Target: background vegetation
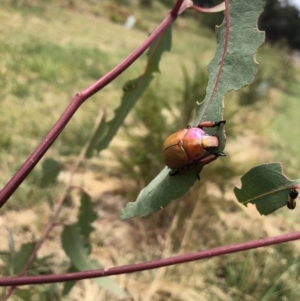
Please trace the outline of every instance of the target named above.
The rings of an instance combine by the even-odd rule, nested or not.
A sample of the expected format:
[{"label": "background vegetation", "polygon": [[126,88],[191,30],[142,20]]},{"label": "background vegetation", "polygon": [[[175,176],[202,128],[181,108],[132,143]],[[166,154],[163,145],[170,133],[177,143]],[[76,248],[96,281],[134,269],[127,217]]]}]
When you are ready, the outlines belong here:
[{"label": "background vegetation", "polygon": [[[183,199],[173,203],[164,210],[148,218],[120,222],[119,211],[162,169],[161,142],[172,132],[187,125],[192,118],[194,102],[203,100],[207,80],[205,67],[214,54],[215,38],[212,31],[199,25],[197,18],[182,17],[174,25],[172,51],[161,61],[161,73],[144,95],[108,149],[99,156],[83,162],[75,176],[73,185],[83,186],[93,197],[93,204],[98,216],[93,225],[96,230],[91,234],[92,254],[103,266],[120,265],[178,254],[290,231],[298,228],[300,221],[295,212],[283,209],[268,217],[260,217],[253,207],[245,208],[238,204],[232,192],[234,185],[239,185],[239,177],[255,164],[271,161],[282,161],[286,175],[297,178],[299,162],[298,153],[300,143],[298,138],[299,62],[292,58],[290,50],[286,44],[264,45],[256,56],[261,66],[255,82],[241,91],[228,93],[225,100],[225,111],[227,142],[226,150],[227,156],[206,167],[201,175],[202,180]],[[0,93],[1,97],[0,108],[0,185],[4,185],[58,118],[74,94],[87,86],[108,71],[136,47],[164,16],[168,9],[159,1],[151,1],[151,8],[144,9],[138,1],[128,1],[128,5],[120,6],[124,1],[104,1],[100,3],[89,1],[7,1],[0,3]],[[300,295],[297,285],[299,281],[299,242],[274,248],[252,251],[211,260],[113,278],[127,293],[127,300],[298,300]],[[109,119],[118,104],[124,82],[142,70],[146,58],[142,58],[123,75],[84,104],[46,156],[60,161],[63,168],[57,184],[41,189],[42,163],[38,166],[3,208],[0,220],[1,259],[0,274],[8,275],[18,271],[8,268],[16,264],[17,257],[8,257],[24,244],[37,240],[46,226],[69,173],[69,168],[85,143],[101,105],[106,104]],[[60,235],[61,229],[57,227],[40,253],[39,260],[30,272],[35,274],[65,271],[69,261],[61,248]],[[67,300],[119,300],[114,294],[87,280],[79,283],[71,290]],[[18,291],[18,296],[26,301],[26,295],[39,300],[62,300],[62,285],[45,285]],[[80,204],[78,194],[74,194],[66,201],[59,222],[75,223]],[[136,18],[135,27],[129,31],[123,25],[130,14]]]}]

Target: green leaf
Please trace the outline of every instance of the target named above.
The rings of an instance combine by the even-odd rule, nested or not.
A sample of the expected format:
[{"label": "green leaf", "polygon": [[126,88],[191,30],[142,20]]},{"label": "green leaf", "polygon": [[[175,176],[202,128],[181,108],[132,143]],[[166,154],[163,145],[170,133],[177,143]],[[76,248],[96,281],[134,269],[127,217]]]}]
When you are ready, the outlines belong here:
[{"label": "green leaf", "polygon": [[152,43],[147,53],[148,58],[145,71],[137,78],[126,82],[123,88],[124,93],[121,100],[121,104],[115,111],[115,115],[113,119],[106,123],[101,123],[101,127],[97,133],[97,137],[93,140],[93,144],[91,145],[86,153],[86,157],[91,157],[95,149],[98,152],[108,147],[109,144],[122,124],[125,118],[149,85],[154,77],[153,72],[159,72],[159,62],[164,51],[169,51],[171,47],[171,30],[169,27],[165,32]]},{"label": "green leaf", "polygon": [[[209,78],[205,99],[196,110],[196,115],[194,125],[198,125],[200,121],[207,120],[221,120],[223,117],[223,99],[226,93],[233,89],[238,90],[253,81],[257,72],[258,65],[255,59],[255,55],[258,48],[264,41],[264,33],[259,31],[257,27],[258,19],[262,11],[264,1],[260,0],[249,1],[244,0],[229,1],[229,36],[226,35],[226,30],[225,21],[216,30],[217,39],[218,43],[216,53],[214,57],[208,66]],[[221,67],[225,42],[228,41],[228,48],[226,52],[224,61]],[[224,138],[221,142],[220,150],[223,150],[225,141]]]},{"label": "green leaf", "polygon": [[192,187],[194,184],[195,173],[193,170],[189,170],[186,172],[184,177],[180,176],[176,176],[172,177],[170,182],[169,170],[166,166],[161,173],[145,188],[141,190],[136,202],[129,202],[123,210],[122,209],[121,218],[123,220],[137,216],[144,217],[152,213],[164,208],[168,205],[171,200],[178,198],[178,195],[184,195],[186,192],[186,187]]},{"label": "green leaf", "polygon": [[89,240],[89,236],[94,229],[94,227],[90,225],[96,220],[98,215],[97,214],[93,207],[93,203],[91,198],[86,192],[82,191],[80,202],[81,206],[80,204],[77,226],[79,231],[84,240],[84,244],[85,246],[88,250],[88,254],[90,254],[91,248],[91,246]]},{"label": "green leaf", "polygon": [[[62,234],[62,239],[66,245],[72,240],[74,244],[76,249],[72,251],[67,247],[65,251],[72,263],[68,269],[68,273],[72,272],[76,272],[81,270],[90,269],[89,265],[91,264],[90,260],[87,258],[91,251],[91,246],[90,242],[89,237],[91,233],[94,229],[91,225],[97,218],[97,213],[94,211],[93,204],[91,197],[84,191],[82,191],[80,202],[80,205],[77,223],[64,229],[67,231]],[[63,293],[64,296],[67,295],[76,283],[76,281],[69,281],[64,284]],[[79,257],[82,258],[83,264],[82,262],[77,267],[72,261]],[[91,268],[94,269],[95,265]],[[87,265],[85,268],[85,264]],[[101,268],[99,264],[99,268]]]},{"label": "green leaf", "polygon": [[74,266],[79,270],[83,270],[94,269],[94,267],[89,263],[88,254],[89,256],[87,248],[85,248],[84,243],[84,241],[80,233],[77,225],[72,225],[68,226],[65,226],[63,231],[62,234],[62,242],[63,248],[66,254],[69,258]]},{"label": "green leaf", "polygon": [[241,188],[235,187],[234,192],[239,202],[246,206],[249,203],[255,204],[258,211],[263,215],[267,215],[282,207],[287,205],[288,196],[291,189],[296,187],[300,184],[300,180],[290,180],[283,174],[282,165],[279,163],[271,163],[269,164],[265,164],[259,165],[251,169],[241,178],[242,186]]},{"label": "green leaf", "polygon": [[[72,266],[79,271],[93,270],[103,268],[95,259],[88,258],[89,252],[88,248],[86,248],[84,240],[81,235],[77,225],[72,225],[70,226],[65,226],[62,235],[62,243],[64,251],[71,261]],[[117,295],[122,296],[124,295],[124,292],[115,281],[109,278],[97,278],[92,280],[99,284],[99,285]]]},{"label": "green leaf", "polygon": [[61,171],[62,167],[60,163],[53,159],[49,158],[48,158],[44,160],[42,166],[42,171],[43,173],[40,182],[40,186],[43,187],[43,188],[55,183],[60,171]]},{"label": "green leaf", "polygon": [[[209,120],[218,121],[223,119],[223,99],[226,93],[233,89],[237,90],[252,82],[256,74],[258,65],[255,60],[255,54],[258,47],[264,42],[264,34],[257,29],[257,22],[263,6],[263,0],[231,0],[229,10],[229,34],[226,33],[226,28],[225,19],[221,26],[217,28],[216,32],[217,36],[217,47],[215,55],[208,67],[209,79],[205,99],[196,109],[196,114],[194,125],[198,125],[200,121],[204,121]],[[146,216],[166,206],[173,200],[178,199],[185,195],[194,184],[197,179],[194,171],[190,170],[181,175],[169,177],[166,167],[150,184],[141,191],[135,203],[128,203],[121,213],[121,218],[125,219],[137,216]],[[223,151],[225,144],[225,135],[222,127],[218,128],[208,129],[207,132],[219,136],[220,144],[218,151]],[[228,42],[228,48],[225,47],[226,42]],[[222,158],[218,160],[226,160],[226,158]],[[198,167],[201,170],[203,166]],[[224,53],[225,59],[222,58]]]},{"label": "green leaf", "polygon": [[107,127],[106,123],[106,119],[105,110],[103,116],[96,129],[91,139],[87,149],[85,153],[85,158],[91,158],[93,155],[96,150],[97,152],[98,146],[98,145],[103,137]]}]

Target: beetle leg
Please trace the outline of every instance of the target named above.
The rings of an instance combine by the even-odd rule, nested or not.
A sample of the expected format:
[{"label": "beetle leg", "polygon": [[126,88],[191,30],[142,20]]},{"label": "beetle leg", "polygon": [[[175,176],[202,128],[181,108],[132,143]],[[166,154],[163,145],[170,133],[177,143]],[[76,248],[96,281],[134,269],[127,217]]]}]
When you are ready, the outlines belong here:
[{"label": "beetle leg", "polygon": [[227,156],[226,155],[224,152],[221,152],[217,153],[211,154],[197,161],[198,163],[203,164],[209,164],[211,162],[215,160],[219,157]]},{"label": "beetle leg", "polygon": [[225,156],[227,155],[223,152],[219,152],[221,153],[217,153],[209,155],[201,159],[193,161],[193,168],[196,174],[198,180],[200,180],[200,172],[198,171],[197,164],[199,163],[205,165],[210,163],[215,160],[219,157],[221,156]]},{"label": "beetle leg", "polygon": [[219,121],[208,121],[200,122],[197,127],[201,128],[206,127],[211,128],[219,126],[222,124],[225,124],[226,122],[226,120],[223,120]]},{"label": "beetle leg", "polygon": [[182,174],[190,167],[192,163],[190,163],[190,164],[183,168],[179,169],[171,169],[169,173],[169,176],[181,175]]},{"label": "beetle leg", "polygon": [[197,167],[197,165],[195,165],[195,169],[197,169],[195,171],[197,179],[200,181],[200,172]]},{"label": "beetle leg", "polygon": [[196,167],[197,170],[195,170],[196,174],[198,180],[200,181],[200,173],[197,168],[197,164]]},{"label": "beetle leg", "polygon": [[213,154],[206,156],[206,157],[199,160],[198,159],[198,163],[206,165],[215,160],[219,157],[217,154]]},{"label": "beetle leg", "polygon": [[191,167],[193,168],[196,174],[198,180],[200,180],[200,172],[198,171],[197,164],[199,163],[204,165],[208,164],[216,159],[221,156],[225,156],[227,155],[223,152],[221,152],[217,153],[211,154],[201,159],[195,160],[191,162],[185,167],[181,169],[171,169],[169,173],[169,176],[173,176],[182,174],[188,169]]}]

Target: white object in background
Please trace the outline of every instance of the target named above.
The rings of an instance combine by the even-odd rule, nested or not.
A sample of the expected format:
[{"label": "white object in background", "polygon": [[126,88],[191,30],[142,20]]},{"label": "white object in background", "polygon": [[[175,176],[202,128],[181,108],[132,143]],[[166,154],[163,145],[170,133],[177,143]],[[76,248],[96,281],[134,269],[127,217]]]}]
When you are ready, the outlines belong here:
[{"label": "white object in background", "polygon": [[134,16],[133,15],[129,15],[127,19],[124,26],[126,27],[124,28],[131,29],[134,27],[134,26],[136,22],[136,20]]}]

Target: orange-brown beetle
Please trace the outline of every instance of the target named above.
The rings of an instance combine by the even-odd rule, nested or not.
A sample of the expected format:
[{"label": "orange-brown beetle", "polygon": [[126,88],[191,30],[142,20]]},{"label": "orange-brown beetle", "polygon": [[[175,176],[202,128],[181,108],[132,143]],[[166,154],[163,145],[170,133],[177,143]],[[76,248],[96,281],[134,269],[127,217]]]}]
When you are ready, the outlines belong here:
[{"label": "orange-brown beetle", "polygon": [[[217,136],[208,135],[203,129],[205,127],[216,127],[227,122],[223,120],[218,122],[210,121],[201,122],[197,127],[189,126],[185,129],[179,131],[169,136],[165,141],[162,148],[163,154],[163,161],[171,170],[169,174],[171,176],[182,173],[187,170],[190,166],[194,166],[199,163],[203,164],[207,164],[218,158],[220,156],[225,156],[224,152],[216,153],[212,153],[213,149],[219,147],[219,140]],[[197,177],[199,180],[199,173],[197,173]]]}]

